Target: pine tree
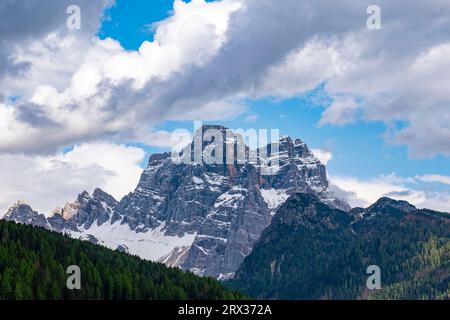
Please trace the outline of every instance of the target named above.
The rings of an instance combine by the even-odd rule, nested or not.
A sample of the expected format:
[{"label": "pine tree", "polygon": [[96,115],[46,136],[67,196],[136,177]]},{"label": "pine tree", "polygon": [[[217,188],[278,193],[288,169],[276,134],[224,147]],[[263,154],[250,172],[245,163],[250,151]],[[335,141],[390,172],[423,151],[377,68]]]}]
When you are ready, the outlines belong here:
[{"label": "pine tree", "polygon": [[[214,280],[197,277],[174,268],[169,268],[157,263],[148,262],[127,254],[111,250],[83,241],[71,239],[65,236],[42,229],[0,220],[0,299],[109,299],[212,299],[219,296],[225,296],[231,291]],[[82,286],[81,290],[69,290],[66,285],[67,275],[65,271],[69,265],[79,265],[81,270]],[[205,289],[200,293],[191,288],[203,287]],[[237,293],[232,296],[238,298],[243,296]]]}]

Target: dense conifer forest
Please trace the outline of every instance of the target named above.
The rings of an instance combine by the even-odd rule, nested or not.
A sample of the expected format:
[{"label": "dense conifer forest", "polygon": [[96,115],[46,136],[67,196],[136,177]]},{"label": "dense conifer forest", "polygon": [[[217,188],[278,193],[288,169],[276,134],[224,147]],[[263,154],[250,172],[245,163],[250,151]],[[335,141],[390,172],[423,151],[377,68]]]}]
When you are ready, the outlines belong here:
[{"label": "dense conifer forest", "polygon": [[[156,299],[160,300],[167,299],[230,299],[243,298],[241,294],[225,288],[216,280],[209,278],[201,278],[189,272],[184,272],[178,269],[166,267],[162,264],[145,261],[137,257],[115,251],[83,241],[75,240],[57,233],[34,227],[0,220],[0,299],[23,299],[27,300],[68,299],[135,299],[139,300]],[[68,290],[66,283],[67,279],[71,275],[66,273],[67,267],[72,265],[80,266],[81,273],[81,290]]]}]

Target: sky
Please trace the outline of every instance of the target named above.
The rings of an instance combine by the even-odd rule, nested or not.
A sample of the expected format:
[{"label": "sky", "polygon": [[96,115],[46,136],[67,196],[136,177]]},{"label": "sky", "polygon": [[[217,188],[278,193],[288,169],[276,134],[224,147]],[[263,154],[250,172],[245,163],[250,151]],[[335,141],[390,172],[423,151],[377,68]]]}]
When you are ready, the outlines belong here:
[{"label": "sky", "polygon": [[[385,1],[378,0],[380,29],[369,28],[367,21],[373,15],[367,10],[373,1],[327,0],[306,1],[286,0],[282,4],[268,0],[172,1],[55,0],[25,1],[13,0],[0,5],[0,176],[0,215],[18,200],[26,201],[37,211],[49,214],[52,209],[76,198],[78,193],[100,187],[119,199],[134,189],[150,153],[172,150],[171,133],[178,129],[193,130],[194,121],[222,124],[230,128],[280,129],[280,134],[302,139],[326,165],[331,188],[353,206],[368,206],[382,196],[406,200],[417,206],[450,212],[450,3],[446,0]],[[80,28],[69,28],[67,22],[73,13],[66,10],[72,4],[80,9]]]}]

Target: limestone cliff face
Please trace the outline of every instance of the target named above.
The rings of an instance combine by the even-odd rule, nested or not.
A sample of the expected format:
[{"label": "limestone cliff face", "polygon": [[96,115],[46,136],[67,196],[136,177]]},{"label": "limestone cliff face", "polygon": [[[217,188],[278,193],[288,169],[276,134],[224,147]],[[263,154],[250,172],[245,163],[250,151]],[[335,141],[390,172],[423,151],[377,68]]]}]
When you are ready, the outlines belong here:
[{"label": "limestone cliff face", "polygon": [[[9,214],[5,218],[20,222],[34,224],[135,254],[148,259],[157,260],[192,271],[197,274],[225,279],[232,277],[245,257],[249,254],[262,232],[270,223],[274,212],[291,195],[298,192],[311,193],[329,205],[342,209],[349,209],[346,204],[333,197],[328,188],[325,166],[313,155],[305,144],[298,139],[294,143],[288,136],[279,139],[277,151],[270,145],[255,152],[260,156],[255,163],[241,162],[237,152],[243,139],[238,135],[230,135],[226,128],[219,126],[203,126],[196,134],[193,142],[178,156],[188,156],[194,161],[194,141],[200,141],[202,158],[223,156],[223,163],[206,164],[193,161],[177,163],[169,153],[152,155],[135,191],[126,196],[119,202],[98,188],[91,196],[86,191],[79,195],[76,201],[56,211],[52,217],[46,219],[26,207],[22,213]],[[214,139],[203,139],[209,129],[219,130],[221,137],[214,137],[220,140],[224,150],[214,150],[219,145],[208,142]],[[247,158],[251,151],[244,145],[244,154]],[[272,165],[276,157],[278,163],[276,167]],[[268,168],[271,174],[267,176]]]}]

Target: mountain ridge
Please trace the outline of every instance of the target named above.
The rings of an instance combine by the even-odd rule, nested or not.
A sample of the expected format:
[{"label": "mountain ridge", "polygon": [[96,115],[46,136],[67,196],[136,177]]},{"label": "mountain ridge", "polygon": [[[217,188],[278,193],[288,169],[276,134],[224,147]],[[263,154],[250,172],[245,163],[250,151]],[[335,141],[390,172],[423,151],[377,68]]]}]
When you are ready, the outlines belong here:
[{"label": "mountain ridge", "polygon": [[[173,153],[152,154],[135,190],[119,201],[97,188],[91,196],[86,192],[81,193],[75,202],[66,204],[63,208],[55,209],[52,216],[43,220],[42,215],[25,206],[12,207],[4,219],[34,224],[78,238],[136,254],[146,259],[163,262],[202,275],[225,279],[232,277],[245,256],[249,254],[261,233],[269,224],[278,207],[291,195],[297,192],[315,193],[323,201],[333,206],[349,209],[347,204],[334,197],[328,186],[325,166],[314,156],[305,143],[298,139],[294,141],[289,137],[282,137],[276,143],[275,149],[273,143],[252,152],[243,142],[243,137],[222,126],[206,125],[197,130],[192,141],[176,156],[194,158],[190,163],[175,163]],[[215,157],[229,162],[213,164],[195,162],[198,149],[205,162]],[[256,163],[242,162],[238,150],[244,151],[243,155],[249,158],[256,153]],[[208,134],[210,129],[216,130],[216,136]],[[272,166],[275,159],[279,166]],[[224,147],[221,152],[220,145]]]},{"label": "mountain ridge", "polygon": [[[297,194],[292,196],[280,207],[271,224],[262,234],[251,254],[245,258],[230,285],[258,299],[450,299],[450,214],[424,209],[418,209],[404,201],[382,198],[367,208],[357,208],[347,212],[327,206],[312,194]],[[366,270],[371,265],[380,266],[382,285],[381,290],[369,291],[365,284],[368,277]]]},{"label": "mountain ridge", "polygon": [[[179,299],[210,300],[223,300],[246,299],[246,297],[235,291],[228,289],[218,282],[210,278],[199,278],[191,273],[167,267],[161,264],[143,260],[137,257],[98,246],[85,241],[81,241],[38,227],[7,221],[0,221],[0,300],[152,300],[175,300]],[[80,273],[80,287],[76,290],[69,289],[67,283],[69,274],[65,273],[69,266],[78,266]]]}]

